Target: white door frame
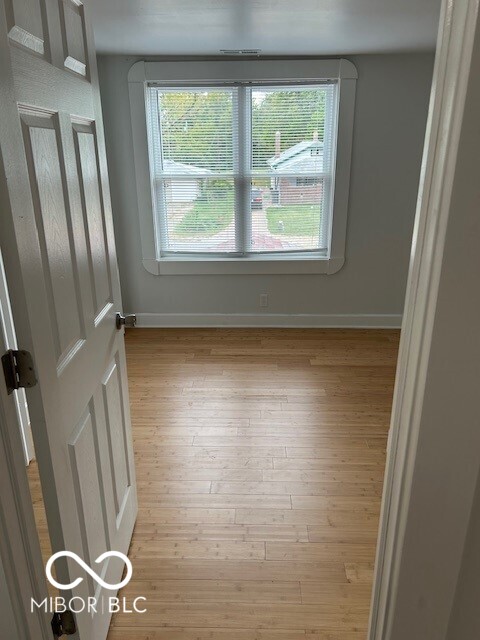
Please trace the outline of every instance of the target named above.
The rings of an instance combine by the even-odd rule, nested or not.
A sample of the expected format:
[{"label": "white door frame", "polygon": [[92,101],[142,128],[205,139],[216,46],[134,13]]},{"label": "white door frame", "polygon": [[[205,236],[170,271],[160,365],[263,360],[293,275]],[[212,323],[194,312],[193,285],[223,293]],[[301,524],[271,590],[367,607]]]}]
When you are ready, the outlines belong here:
[{"label": "white door frame", "polygon": [[[36,602],[40,602],[48,595],[37,531],[35,523],[23,456],[21,437],[18,427],[15,405],[11,397],[7,397],[2,384],[0,407],[0,557],[5,573],[5,577],[18,632],[18,636],[10,640],[52,640],[52,632],[49,618],[37,608],[32,614],[30,608],[30,597],[35,598]],[[4,346],[3,340],[0,336],[0,349]],[[2,629],[2,622],[0,618],[0,636]]]},{"label": "white door frame", "polygon": [[[369,640],[442,640],[446,638],[480,465],[480,437],[471,434],[475,418],[478,432],[480,380],[470,361],[480,357],[479,331],[480,303],[474,287],[479,274],[478,247],[471,252],[469,237],[479,240],[474,221],[478,214],[480,152],[475,119],[467,114],[478,105],[480,82],[475,79],[480,63],[480,29],[478,21],[479,0],[443,0],[414,234],[391,423],[370,623]],[[476,151],[468,148],[469,136],[477,143]],[[473,382],[479,382],[478,392],[468,393]],[[478,170],[470,175],[464,169],[470,165]],[[462,411],[452,415],[462,401]]]},{"label": "white door frame", "polygon": [[[53,635],[48,617],[38,609],[31,613],[30,608],[30,597],[35,598],[36,602],[41,602],[48,594],[38,536],[36,527],[24,460],[22,437],[18,425],[17,411],[14,396],[7,393],[3,377],[3,372],[0,367],[0,554],[18,635],[10,640],[52,640]],[[0,356],[8,349],[2,332],[0,330]],[[0,189],[3,188],[3,164],[0,156]],[[2,619],[0,619],[0,637],[2,629]]]},{"label": "white door frame", "polygon": [[[387,465],[369,636],[370,640],[390,640],[394,623],[393,616],[397,597],[405,532],[410,514],[412,483],[419,436],[439,287],[461,131],[477,22],[478,0],[444,0],[443,4],[425,149],[399,360]],[[42,593],[42,566],[24,467],[22,463],[20,437],[12,409],[12,400],[6,397],[3,386],[0,395],[0,469],[6,469],[7,483],[0,483],[0,541],[0,551],[17,549],[15,575],[9,572],[7,578],[16,612],[24,611],[24,622],[37,626],[37,631],[23,637],[51,639],[46,621],[29,613],[18,586],[19,579],[35,594]],[[464,540],[468,519],[464,518],[451,541],[459,548]],[[459,567],[458,563],[448,567],[454,588]],[[471,503],[465,499],[465,516]],[[442,587],[432,584],[432,592]],[[449,513],[439,514],[448,520]],[[0,51],[0,56],[9,55],[4,51]]]},{"label": "white door frame", "polygon": [[[18,349],[16,335],[7,283],[2,254],[0,248],[0,328],[7,348]],[[15,395],[15,402],[17,411],[18,425],[20,430],[25,461],[27,467],[35,456],[25,390],[20,388]]]}]

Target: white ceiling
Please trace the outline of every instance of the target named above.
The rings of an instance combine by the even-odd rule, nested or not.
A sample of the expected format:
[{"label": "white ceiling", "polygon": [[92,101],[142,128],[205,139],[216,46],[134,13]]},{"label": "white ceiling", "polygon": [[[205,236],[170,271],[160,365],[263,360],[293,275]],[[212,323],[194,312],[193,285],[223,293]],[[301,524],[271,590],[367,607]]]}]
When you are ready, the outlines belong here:
[{"label": "white ceiling", "polygon": [[102,53],[140,54],[145,55],[199,55],[218,54],[221,49],[262,49],[262,54],[281,55],[320,55],[414,51],[431,49],[435,46],[440,0],[89,0],[93,17],[97,50]]}]

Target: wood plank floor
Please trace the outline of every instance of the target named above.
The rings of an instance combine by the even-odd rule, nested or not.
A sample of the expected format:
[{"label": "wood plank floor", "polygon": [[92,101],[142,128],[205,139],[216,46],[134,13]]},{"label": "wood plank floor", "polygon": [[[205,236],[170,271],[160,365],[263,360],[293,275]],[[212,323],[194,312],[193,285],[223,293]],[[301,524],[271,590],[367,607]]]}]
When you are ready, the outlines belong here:
[{"label": "wood plank floor", "polygon": [[130,552],[135,576],[121,594],[129,599],[139,594],[147,597],[148,613],[141,616],[116,614],[108,640],[365,640],[369,609],[378,520],[399,335],[397,331],[347,330],[255,330],[249,329],[161,330],[135,329],[126,336],[140,510]]}]

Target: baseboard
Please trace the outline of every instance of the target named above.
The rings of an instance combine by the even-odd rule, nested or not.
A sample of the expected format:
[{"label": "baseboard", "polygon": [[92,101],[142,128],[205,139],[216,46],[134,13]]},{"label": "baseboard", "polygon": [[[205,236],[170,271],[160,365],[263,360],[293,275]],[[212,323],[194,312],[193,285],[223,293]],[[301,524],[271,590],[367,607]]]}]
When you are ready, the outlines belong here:
[{"label": "baseboard", "polygon": [[146,328],[209,327],[213,328],[224,327],[248,327],[293,328],[297,327],[314,328],[401,328],[402,316],[398,314],[385,315],[381,314],[291,314],[202,314],[138,313],[137,318],[137,326]]}]

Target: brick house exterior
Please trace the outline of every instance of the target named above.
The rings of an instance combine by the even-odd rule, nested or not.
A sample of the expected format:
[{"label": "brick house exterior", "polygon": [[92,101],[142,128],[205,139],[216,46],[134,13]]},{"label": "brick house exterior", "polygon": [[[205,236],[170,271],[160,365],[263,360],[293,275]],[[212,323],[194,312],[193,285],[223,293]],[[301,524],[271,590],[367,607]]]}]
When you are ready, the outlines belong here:
[{"label": "brick house exterior", "polygon": [[[298,143],[282,152],[278,150],[275,156],[268,161],[269,166],[278,176],[272,177],[271,182],[272,197],[275,204],[286,206],[296,204],[315,204],[320,202],[323,189],[322,178],[315,175],[323,172],[323,143],[315,137],[311,140]],[[280,139],[277,134],[276,142]],[[279,149],[279,143],[275,146]]]}]

